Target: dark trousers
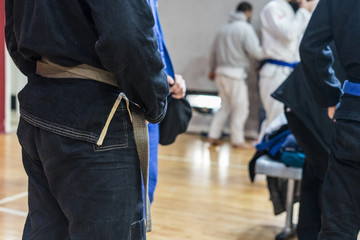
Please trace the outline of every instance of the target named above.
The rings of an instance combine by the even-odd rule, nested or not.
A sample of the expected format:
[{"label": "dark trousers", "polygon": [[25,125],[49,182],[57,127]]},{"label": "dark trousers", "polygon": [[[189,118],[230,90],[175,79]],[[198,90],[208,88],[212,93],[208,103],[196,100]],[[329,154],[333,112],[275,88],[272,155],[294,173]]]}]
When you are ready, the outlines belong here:
[{"label": "dark trousers", "polygon": [[[303,172],[301,185],[299,217],[298,221],[297,230],[298,240],[317,240],[321,227],[321,218],[322,214],[321,199],[321,195],[324,176],[327,168],[329,155],[327,151],[317,140],[313,134],[297,116],[292,112],[286,112],[286,116],[288,120],[288,125],[300,146],[306,155],[306,159],[303,168]],[[331,131],[334,129],[322,129],[326,131]]]},{"label": "dark trousers", "polygon": [[337,119],[335,125],[335,131],[331,145],[331,153],[329,161],[329,166],[325,177],[323,189],[323,224],[321,232],[319,236],[319,240],[356,240],[358,234],[360,229],[360,139],[360,121]]},{"label": "dark trousers", "polygon": [[[322,214],[321,199],[321,192],[323,183],[318,177],[313,175],[308,172],[310,172],[306,162],[303,169],[302,183],[301,187],[299,215],[297,229],[298,240],[317,240],[321,227],[321,218]],[[308,157],[305,161],[310,161]]]},{"label": "dark trousers", "polygon": [[141,175],[138,157],[132,132],[132,124],[127,120],[117,121],[113,119],[111,129],[122,128],[122,135],[117,132],[109,132],[107,138],[113,140],[110,146],[105,141],[103,146],[98,147],[88,142],[61,136],[34,126],[21,119],[18,130],[18,137],[22,147],[23,163],[29,180],[28,193],[29,213],[25,225],[23,236],[24,240],[32,239],[37,240],[63,240],[67,239],[76,240],[142,240],[146,239],[144,226]]}]

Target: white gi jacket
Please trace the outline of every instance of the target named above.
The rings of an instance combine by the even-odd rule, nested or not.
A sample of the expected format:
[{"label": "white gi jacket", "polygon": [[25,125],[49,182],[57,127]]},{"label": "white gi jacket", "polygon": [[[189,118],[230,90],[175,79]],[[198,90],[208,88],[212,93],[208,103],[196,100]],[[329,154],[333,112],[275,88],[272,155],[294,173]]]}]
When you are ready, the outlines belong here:
[{"label": "white gi jacket", "polygon": [[[306,28],[311,16],[311,13],[305,9],[301,8],[295,13],[290,4],[285,0],[273,0],[265,5],[260,14],[263,52],[265,59],[272,59],[290,63],[294,63],[300,61],[299,52],[299,47],[302,36]],[[259,83],[260,97],[264,107],[266,115],[266,120],[263,122],[259,136],[260,140],[270,123],[284,111],[283,104],[271,97],[271,93],[275,91],[289,75],[293,69],[289,67],[266,63],[262,68],[260,72],[260,81]],[[284,118],[284,123],[286,123],[286,119]]]},{"label": "white gi jacket", "polygon": [[299,46],[301,38],[306,28],[311,16],[311,13],[305,9],[301,8],[295,13],[289,3],[285,0],[271,0],[262,10],[260,16],[261,22],[262,44],[265,58],[279,60],[292,63],[300,60],[299,55]]}]

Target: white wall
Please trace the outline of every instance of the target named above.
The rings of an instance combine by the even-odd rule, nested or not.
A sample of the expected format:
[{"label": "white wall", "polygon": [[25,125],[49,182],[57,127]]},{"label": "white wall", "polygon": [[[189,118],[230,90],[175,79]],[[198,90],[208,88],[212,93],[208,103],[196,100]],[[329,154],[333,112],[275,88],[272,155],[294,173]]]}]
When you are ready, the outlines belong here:
[{"label": "white wall", "polygon": [[[159,15],[168,48],[176,71],[184,76],[187,81],[188,88],[191,90],[206,90],[211,91],[216,90],[216,86],[207,79],[207,74],[209,70],[209,53],[215,35],[218,28],[227,21],[229,15],[236,7],[240,1],[235,0],[159,0]],[[254,14],[252,22],[255,28],[259,29],[259,22],[258,15],[262,7],[268,0],[246,0],[253,5],[254,10]]]},{"label": "white wall", "polygon": [[[241,1],[237,0],[159,0],[159,15],[168,49],[174,65],[175,71],[183,75],[189,90],[206,91],[214,92],[217,90],[215,84],[207,79],[207,75],[209,71],[209,54],[217,29],[227,21],[229,15]],[[246,126],[246,135],[250,137],[256,137],[259,125],[259,102],[256,73],[253,71],[249,73],[248,81],[250,104],[250,114]],[[252,23],[259,34],[259,13],[263,6],[270,0],[246,0],[253,5],[253,14]],[[209,126],[203,126],[206,130]],[[205,120],[203,125],[207,125]]]},{"label": "white wall", "polygon": [[12,60],[10,56],[6,50],[5,59],[6,66],[5,75],[6,82],[5,107],[5,132],[13,132],[16,130],[20,115],[19,112],[19,104],[17,99],[16,101],[16,110],[11,110],[11,96],[17,96],[18,92],[26,85],[27,79],[18,69]]},{"label": "white wall", "polygon": [[[159,0],[159,13],[166,41],[176,72],[182,74],[187,82],[187,86],[189,90],[216,91],[216,86],[206,78],[209,70],[209,53],[216,31],[221,25],[227,21],[228,16],[235,8],[240,1],[234,0]],[[16,95],[26,82],[26,78],[19,72],[11,61],[7,63],[7,111],[10,112],[10,94]],[[259,25],[258,14],[262,6],[269,0],[246,0],[253,5],[254,9],[253,25],[257,30]],[[10,125],[15,125],[18,118],[18,112],[7,114],[7,130],[11,129]],[[256,91],[256,82],[254,75],[250,74],[249,85],[249,91],[252,92]],[[256,108],[257,104],[256,99],[250,100],[252,105]],[[252,111],[249,115],[256,118],[257,114]],[[257,94],[249,94],[255,99]]]}]

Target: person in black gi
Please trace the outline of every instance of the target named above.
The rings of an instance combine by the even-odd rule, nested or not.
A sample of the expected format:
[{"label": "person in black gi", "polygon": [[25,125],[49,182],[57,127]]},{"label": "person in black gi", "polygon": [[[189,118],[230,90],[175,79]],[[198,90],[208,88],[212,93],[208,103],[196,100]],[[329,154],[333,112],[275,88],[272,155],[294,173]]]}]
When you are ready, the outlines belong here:
[{"label": "person in black gi", "polygon": [[[360,135],[360,26],[360,1],[356,0],[321,0],[318,5],[311,19],[302,41],[300,49],[301,59],[310,90],[319,106],[328,108],[328,115],[335,120],[335,130],[331,142],[329,164],[324,180],[322,204],[323,210],[323,218],[321,231],[319,235],[319,240],[356,240],[360,227],[360,143],[359,139]],[[342,87],[332,68],[333,56],[328,44],[334,41],[341,65],[345,70],[348,79]],[[335,107],[338,103],[340,98],[340,102],[335,112]]]}]

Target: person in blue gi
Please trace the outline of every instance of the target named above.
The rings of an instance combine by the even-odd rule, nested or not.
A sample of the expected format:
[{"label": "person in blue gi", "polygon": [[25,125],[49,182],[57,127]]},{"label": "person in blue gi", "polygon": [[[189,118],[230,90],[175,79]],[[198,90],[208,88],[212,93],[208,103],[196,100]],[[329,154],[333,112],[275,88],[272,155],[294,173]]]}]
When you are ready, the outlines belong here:
[{"label": "person in blue gi", "polygon": [[[328,108],[329,117],[335,120],[335,128],[330,147],[330,155],[328,168],[324,179],[322,204],[323,210],[323,221],[318,240],[337,240],[341,239],[356,240],[359,233],[360,225],[360,143],[359,139],[360,133],[360,26],[360,0],[346,0],[342,1],[332,0],[321,0],[318,5],[310,21],[302,41],[300,49],[301,59],[308,84],[311,91],[319,106]],[[333,56],[328,44],[334,41],[341,65],[345,70],[348,79],[342,87],[332,68]],[[335,106],[340,100],[340,102],[335,111]]]},{"label": "person in blue gi", "polygon": [[142,159],[147,159],[147,128],[145,119],[152,123],[158,123],[165,117],[169,92],[169,86],[162,59],[154,32],[154,19],[147,0],[103,0],[65,1],[42,0],[33,1],[23,0],[5,0],[6,19],[5,34],[8,51],[17,66],[28,78],[28,83],[19,95],[21,117],[17,133],[22,149],[23,164],[28,177],[28,212],[22,239],[50,240],[80,239],[95,240],[110,240],[119,239],[146,240],[142,183]]},{"label": "person in blue gi", "polygon": [[[175,74],[173,66],[168,52],[166,47],[164,38],[158,14],[158,0],[148,0],[152,11],[155,22],[154,31],[157,37],[158,42],[158,46],[162,56],[162,59],[165,65],[165,70],[168,76],[168,82],[170,85],[171,96],[174,98],[179,99],[184,97],[186,92],[186,85],[184,80],[181,75]],[[148,124],[149,136],[150,155],[149,162],[149,194],[150,202],[152,203],[154,199],[154,194],[157,182],[158,176],[158,155],[159,133],[159,125],[150,123]]]}]

